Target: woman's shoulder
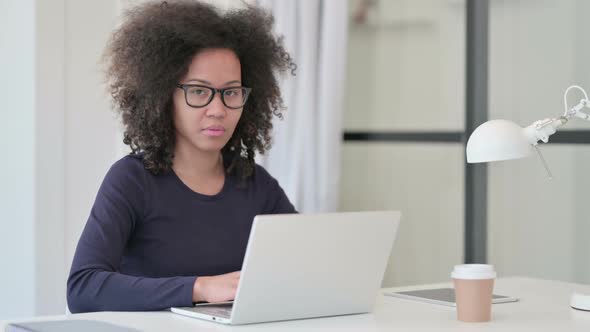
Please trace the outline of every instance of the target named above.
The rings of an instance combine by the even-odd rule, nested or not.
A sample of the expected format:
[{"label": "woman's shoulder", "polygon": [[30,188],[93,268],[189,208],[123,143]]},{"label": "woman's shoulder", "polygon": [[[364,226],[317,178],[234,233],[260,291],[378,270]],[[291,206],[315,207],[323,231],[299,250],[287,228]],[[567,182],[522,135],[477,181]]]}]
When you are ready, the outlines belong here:
[{"label": "woman's shoulder", "polygon": [[253,179],[258,180],[267,180],[272,177],[268,171],[261,165],[257,163],[255,163],[254,171],[252,175]]},{"label": "woman's shoulder", "polygon": [[115,162],[111,167],[111,169],[125,171],[130,171],[145,170],[143,163],[143,154],[128,154]]},{"label": "woman's shoulder", "polygon": [[252,176],[252,180],[257,186],[261,186],[265,187],[270,185],[274,185],[278,182],[277,181],[262,165],[256,163],[255,166],[254,172]]},{"label": "woman's shoulder", "polygon": [[96,204],[103,206],[125,202],[126,206],[132,207],[138,215],[145,213],[148,196],[146,190],[148,186],[146,174],[148,171],[144,168],[142,157],[134,155],[128,155],[113,163],[104,178],[99,190]]},{"label": "woman's shoulder", "polygon": [[143,156],[140,154],[129,154],[118,160],[111,166],[107,174],[107,178],[117,181],[125,182],[131,180],[144,180],[147,172],[143,164]]}]

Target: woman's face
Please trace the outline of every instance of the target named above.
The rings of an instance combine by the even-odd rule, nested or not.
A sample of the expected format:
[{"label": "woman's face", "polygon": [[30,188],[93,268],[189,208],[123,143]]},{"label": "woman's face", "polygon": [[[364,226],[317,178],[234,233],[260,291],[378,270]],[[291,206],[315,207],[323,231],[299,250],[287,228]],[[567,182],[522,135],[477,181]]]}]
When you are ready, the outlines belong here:
[{"label": "woman's face", "polygon": [[[222,101],[220,92],[215,93],[210,103],[203,107],[195,108],[188,105],[187,98],[192,103],[201,100],[207,100],[206,95],[211,92],[207,88],[197,87],[188,87],[186,100],[185,93],[181,88],[176,89],[173,98],[173,119],[176,132],[176,145],[187,144],[196,149],[205,152],[211,152],[220,151],[230,139],[236,127],[242,113],[242,108],[235,109],[227,107]],[[205,49],[197,54],[192,60],[186,75],[180,80],[180,84],[205,86],[218,89],[241,86],[241,66],[239,60],[233,51],[226,49]],[[226,102],[235,94],[231,91],[226,94]]]}]

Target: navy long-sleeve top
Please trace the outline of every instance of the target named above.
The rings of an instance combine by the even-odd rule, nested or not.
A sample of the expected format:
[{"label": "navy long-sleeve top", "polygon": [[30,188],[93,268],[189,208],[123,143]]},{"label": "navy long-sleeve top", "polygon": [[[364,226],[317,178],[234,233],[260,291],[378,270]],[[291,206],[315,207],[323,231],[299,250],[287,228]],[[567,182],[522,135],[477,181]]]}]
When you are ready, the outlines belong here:
[{"label": "navy long-sleeve top", "polygon": [[88,220],[78,243],[67,283],[67,300],[70,311],[74,313],[94,311],[138,311],[159,310],[175,306],[192,306],[193,284],[199,276],[212,276],[241,270],[248,239],[254,216],[261,214],[296,213],[294,208],[277,182],[265,169],[257,164],[253,176],[240,186],[237,178],[227,175],[222,190],[216,195],[204,195],[193,191],[181,181],[173,171],[160,175],[153,175],[145,169],[140,155],[130,155],[116,162],[108,172],[99,190]]}]

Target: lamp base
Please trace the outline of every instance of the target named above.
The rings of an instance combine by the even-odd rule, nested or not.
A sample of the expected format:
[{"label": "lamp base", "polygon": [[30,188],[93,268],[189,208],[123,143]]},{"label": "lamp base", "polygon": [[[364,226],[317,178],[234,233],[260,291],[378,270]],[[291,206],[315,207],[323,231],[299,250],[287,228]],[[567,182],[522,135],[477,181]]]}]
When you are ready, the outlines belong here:
[{"label": "lamp base", "polygon": [[579,310],[585,311],[589,311],[590,313],[590,295],[587,295],[579,293],[574,293],[571,298],[570,305],[573,308]]}]

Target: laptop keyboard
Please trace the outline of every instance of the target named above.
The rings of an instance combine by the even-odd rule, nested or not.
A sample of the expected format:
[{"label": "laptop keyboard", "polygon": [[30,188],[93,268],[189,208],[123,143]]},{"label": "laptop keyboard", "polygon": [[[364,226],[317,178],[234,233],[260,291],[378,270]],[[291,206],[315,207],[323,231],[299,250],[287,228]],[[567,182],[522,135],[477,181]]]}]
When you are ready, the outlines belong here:
[{"label": "laptop keyboard", "polygon": [[228,319],[231,317],[232,307],[231,305],[218,305],[220,306],[212,305],[208,305],[206,306],[197,306],[192,308],[192,311],[213,316],[215,316]]}]

